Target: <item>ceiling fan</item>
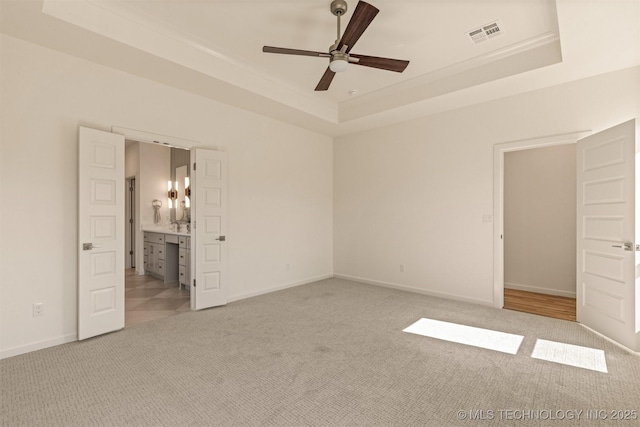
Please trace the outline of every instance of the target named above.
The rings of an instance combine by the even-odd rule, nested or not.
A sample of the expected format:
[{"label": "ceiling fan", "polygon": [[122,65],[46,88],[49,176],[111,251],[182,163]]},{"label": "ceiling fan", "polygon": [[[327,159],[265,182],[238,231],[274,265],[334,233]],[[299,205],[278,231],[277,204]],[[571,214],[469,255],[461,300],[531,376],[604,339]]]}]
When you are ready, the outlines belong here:
[{"label": "ceiling fan", "polygon": [[342,37],[340,33],[340,18],[347,12],[347,4],[345,0],[332,0],[330,7],[331,13],[337,17],[337,38],[335,43],[329,47],[329,53],[267,46],[263,46],[263,52],[271,53],[329,58],[330,62],[328,67],[315,89],[317,91],[326,91],[329,87],[336,72],[346,71],[349,63],[402,73],[408,65],[410,61],[361,55],[357,54],[349,54],[352,48],[373,20],[379,11],[377,8],[363,1],[359,1]]}]

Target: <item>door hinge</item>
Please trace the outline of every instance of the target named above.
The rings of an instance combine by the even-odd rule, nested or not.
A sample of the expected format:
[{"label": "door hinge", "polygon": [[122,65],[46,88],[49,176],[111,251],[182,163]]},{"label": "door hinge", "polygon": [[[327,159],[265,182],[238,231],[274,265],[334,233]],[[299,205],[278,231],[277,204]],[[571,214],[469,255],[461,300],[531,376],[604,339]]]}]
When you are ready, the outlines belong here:
[{"label": "door hinge", "polygon": [[194,279],[193,282],[193,287],[196,287],[196,279]]},{"label": "door hinge", "polygon": [[196,168],[196,164],[194,161],[193,165],[193,169],[195,172]]},{"label": "door hinge", "polygon": [[133,187],[129,187],[129,191],[132,192],[134,191]]},{"label": "door hinge", "polygon": [[133,224],[133,219],[129,219],[129,223],[132,224]]},{"label": "door hinge", "polygon": [[134,252],[131,250],[129,252],[130,255],[133,255]]}]

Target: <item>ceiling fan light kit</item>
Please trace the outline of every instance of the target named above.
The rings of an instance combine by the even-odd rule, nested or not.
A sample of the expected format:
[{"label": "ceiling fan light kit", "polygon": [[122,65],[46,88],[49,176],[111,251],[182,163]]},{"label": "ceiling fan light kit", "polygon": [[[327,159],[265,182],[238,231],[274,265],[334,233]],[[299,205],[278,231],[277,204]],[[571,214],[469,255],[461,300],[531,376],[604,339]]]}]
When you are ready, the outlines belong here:
[{"label": "ceiling fan light kit", "polygon": [[329,67],[334,73],[346,71],[347,69],[349,60],[348,55],[339,53],[332,55]]},{"label": "ceiling fan light kit", "polygon": [[345,0],[332,0],[330,7],[331,13],[337,17],[337,38],[335,43],[329,47],[329,53],[267,46],[263,46],[263,52],[293,55],[329,58],[329,65],[317,86],[315,91],[327,91],[336,73],[346,71],[349,63],[401,73],[408,66],[409,61],[353,54],[350,55],[350,51],[378,13],[378,9],[366,2],[359,1],[344,32],[341,37],[340,19],[346,12],[348,8]]}]

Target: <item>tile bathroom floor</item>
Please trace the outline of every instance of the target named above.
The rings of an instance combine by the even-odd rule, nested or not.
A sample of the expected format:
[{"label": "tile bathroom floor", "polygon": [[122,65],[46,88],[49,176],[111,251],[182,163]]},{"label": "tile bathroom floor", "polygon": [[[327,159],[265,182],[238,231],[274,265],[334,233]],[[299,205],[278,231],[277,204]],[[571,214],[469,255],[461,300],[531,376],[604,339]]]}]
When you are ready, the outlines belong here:
[{"label": "tile bathroom floor", "polygon": [[130,327],[137,324],[153,320],[164,318],[190,310],[190,292],[186,290],[179,290],[177,282],[166,283],[153,277],[145,275],[143,276],[136,274],[135,269],[125,269],[125,327]]}]

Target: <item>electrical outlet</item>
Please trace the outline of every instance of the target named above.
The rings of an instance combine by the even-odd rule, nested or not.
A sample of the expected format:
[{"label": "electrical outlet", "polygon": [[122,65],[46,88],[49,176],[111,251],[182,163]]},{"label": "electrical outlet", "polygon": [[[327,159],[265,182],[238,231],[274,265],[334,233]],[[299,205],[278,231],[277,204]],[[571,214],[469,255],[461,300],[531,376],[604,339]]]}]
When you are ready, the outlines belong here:
[{"label": "electrical outlet", "polygon": [[43,316],[44,312],[43,313],[44,308],[44,304],[42,303],[34,303],[33,306],[33,317]]},{"label": "electrical outlet", "polygon": [[400,264],[400,272],[404,272],[405,270],[405,266],[404,264]]}]

